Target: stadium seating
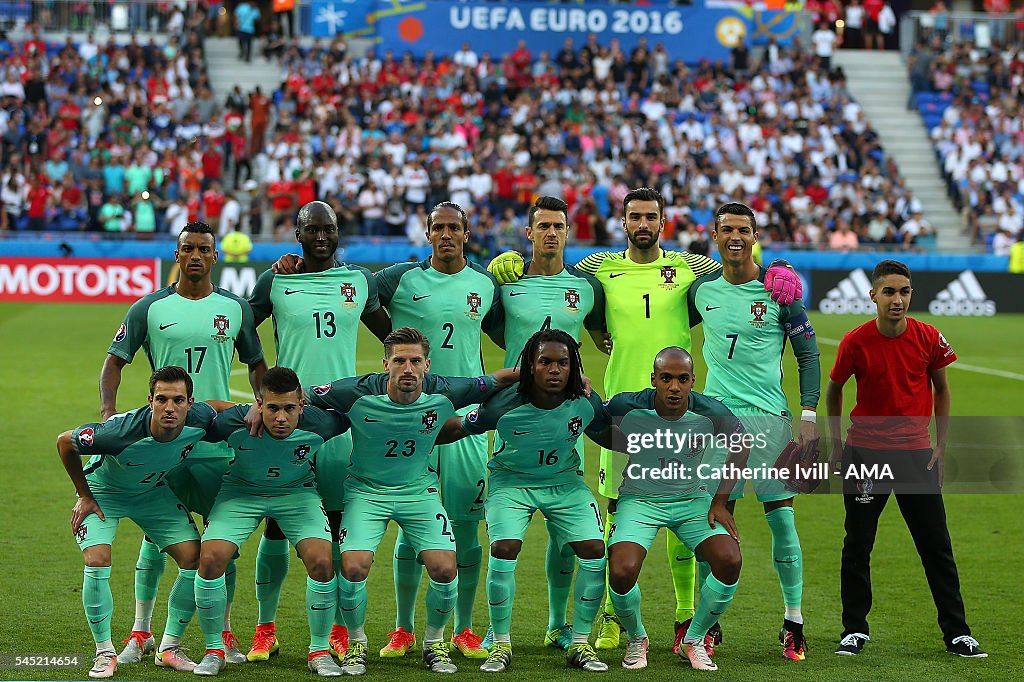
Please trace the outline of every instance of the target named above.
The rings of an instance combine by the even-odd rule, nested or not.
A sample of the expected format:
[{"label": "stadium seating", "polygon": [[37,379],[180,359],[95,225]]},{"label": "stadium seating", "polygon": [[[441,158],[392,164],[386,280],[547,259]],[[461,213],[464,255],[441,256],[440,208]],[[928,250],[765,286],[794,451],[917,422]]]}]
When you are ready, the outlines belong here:
[{"label": "stadium seating", "polygon": [[[1016,204],[1016,216],[1024,215],[1024,143],[1019,134],[1022,119],[1019,104],[1024,84],[1024,64],[1021,60],[1021,44],[979,50],[970,41],[950,42],[932,63],[929,79],[932,89],[915,93],[916,106],[935,145],[937,159],[946,181],[950,198],[964,215],[965,225],[975,242],[990,248],[997,230],[1004,229],[1013,236],[1024,228],[1020,220],[1005,217],[1007,204]],[[949,91],[934,90],[940,71],[947,71],[953,67],[961,77],[953,80]]]}]

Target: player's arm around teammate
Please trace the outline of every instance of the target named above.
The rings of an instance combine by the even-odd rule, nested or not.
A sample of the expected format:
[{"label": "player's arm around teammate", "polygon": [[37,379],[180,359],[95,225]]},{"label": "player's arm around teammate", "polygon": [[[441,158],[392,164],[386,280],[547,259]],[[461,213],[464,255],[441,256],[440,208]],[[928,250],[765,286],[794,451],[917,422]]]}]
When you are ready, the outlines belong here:
[{"label": "player's arm around teammate", "polygon": [[209,525],[204,534],[195,591],[201,626],[206,640],[206,653],[195,672],[200,675],[217,675],[225,666],[225,652],[219,635],[227,599],[224,572],[237,551],[266,515],[277,519],[286,538],[293,542],[308,572],[306,603],[310,632],[308,668],[321,676],[337,676],[341,671],[329,656],[328,642],[337,602],[337,587],[331,557],[330,529],[321,499],[315,488],[313,461],[322,444],[349,429],[347,418],[315,408],[305,408],[299,380],[292,370],[278,366],[266,372],[256,408],[266,430],[262,438],[252,437],[244,418],[248,406],[239,406],[217,418],[210,440],[225,440],[236,454],[211,511]]},{"label": "player's arm around teammate", "polygon": [[[697,670],[716,670],[708,652],[709,629],[732,600],[738,581],[741,563],[736,526],[726,505],[734,481],[724,478],[712,500],[698,472],[705,448],[692,448],[680,457],[679,450],[643,447],[643,439],[654,432],[672,431],[697,443],[692,434],[731,434],[742,427],[722,404],[693,392],[694,377],[692,357],[682,348],[669,347],[657,355],[651,377],[653,389],[616,395],[607,403],[611,417],[620,419],[628,447],[617,446],[631,456],[619,494],[614,525],[609,534],[609,584],[611,600],[629,638],[623,668],[639,669],[647,666],[648,637],[640,616],[640,592],[637,581],[651,543],[662,526],[673,531],[700,560],[710,565],[711,573],[700,586],[702,598],[684,634],[680,654]],[[682,474],[680,480],[648,480],[647,472],[655,468],[663,468],[669,462]],[[741,468],[745,463],[747,449],[739,448],[728,461]]]},{"label": "player's arm around teammate", "polygon": [[[84,555],[83,605],[96,646],[96,656],[90,678],[111,678],[118,663],[109,632],[114,600],[109,585],[112,544],[120,518],[132,518],[161,550],[171,555],[180,568],[168,602],[168,618],[161,647],[163,665],[190,672],[195,666],[179,649],[182,635],[196,608],[192,588],[199,557],[199,534],[191,516],[162,480],[167,472],[184,461],[194,446],[212,427],[216,409],[204,403],[194,405],[191,379],[182,367],[165,367],[151,374],[148,406],[62,433],[57,441],[57,451],[79,497],[71,515],[71,529]],[[82,467],[81,456],[91,456],[87,469]]]}]

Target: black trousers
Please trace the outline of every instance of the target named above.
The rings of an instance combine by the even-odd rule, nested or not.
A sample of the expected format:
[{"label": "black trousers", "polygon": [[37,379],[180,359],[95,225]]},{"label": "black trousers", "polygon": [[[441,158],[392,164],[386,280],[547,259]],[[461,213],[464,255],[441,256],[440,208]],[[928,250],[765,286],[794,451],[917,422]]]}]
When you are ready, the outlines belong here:
[{"label": "black trousers", "polygon": [[[954,558],[941,494],[915,494],[893,493],[919,554],[938,614],[938,623],[947,646],[955,637],[971,634],[967,625],[957,569]],[[841,591],[843,636],[854,633],[870,634],[867,619],[872,603],[870,561],[880,516],[890,496],[888,491],[878,493],[844,494],[845,512],[845,536],[841,559]]]}]

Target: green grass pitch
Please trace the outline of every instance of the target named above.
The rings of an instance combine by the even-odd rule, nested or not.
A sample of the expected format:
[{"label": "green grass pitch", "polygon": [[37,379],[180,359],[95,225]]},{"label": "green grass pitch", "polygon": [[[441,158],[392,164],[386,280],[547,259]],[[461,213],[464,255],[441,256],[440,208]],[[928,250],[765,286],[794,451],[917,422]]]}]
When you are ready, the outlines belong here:
[{"label": "green grass pitch", "polygon": [[[904,523],[892,503],[882,519],[873,562],[875,598],[872,614],[872,641],[857,659],[833,656],[839,632],[839,558],[843,533],[841,498],[825,495],[800,499],[796,505],[805,563],[804,613],[810,653],[803,664],[783,660],[776,638],[782,617],[781,597],[770,557],[770,537],[759,505],[748,498],[738,508],[744,563],[739,591],[723,623],[726,641],[717,654],[718,673],[696,673],[670,653],[674,604],[662,537],[655,543],[641,579],[645,620],[652,639],[650,667],[639,674],[620,669],[622,650],[601,654],[611,667],[606,679],[835,680],[1021,680],[1019,634],[1022,624],[1018,579],[1024,568],[1024,498],[1011,495],[951,495],[945,499],[970,624],[991,658],[965,661],[944,653],[923,571]],[[0,609],[4,623],[0,657],[7,665],[14,654],[79,654],[90,660],[93,648],[81,606],[82,562],[68,525],[75,495],[54,451],[56,434],[97,418],[98,376],[106,348],[126,309],[122,305],[0,305],[0,355],[3,481],[3,530],[0,534]],[[1015,415],[1022,392],[1019,348],[1014,341],[1023,327],[1021,315],[990,318],[921,318],[938,325],[960,356],[961,364],[1008,373],[1016,378],[950,368],[954,415]],[[587,673],[567,670],[561,653],[541,647],[546,621],[546,592],[543,569],[544,533],[540,519],[534,519],[520,560],[513,622],[514,666],[506,676],[509,680],[583,678]],[[230,667],[221,675],[227,680],[309,679],[304,663],[308,634],[304,615],[302,566],[294,557],[277,622],[284,654],[268,664]],[[126,521],[113,548],[114,637],[126,637],[133,618],[132,576],[141,531]],[[372,652],[383,645],[394,618],[391,569],[392,526],[371,573],[367,630]],[[253,586],[254,539],[243,548],[232,627],[245,645],[251,639],[256,612]],[[815,316],[825,373],[833,363],[836,340],[865,318]],[[368,680],[425,679],[429,676],[416,657],[384,662],[371,655]],[[145,402],[148,368],[141,354],[125,372],[118,408],[126,411]],[[88,667],[38,670],[0,667],[0,679],[84,679]],[[164,679],[181,675],[146,664],[119,667],[115,679]],[[359,372],[379,369],[380,345],[361,329]],[[586,340],[584,354],[587,371],[600,390],[604,359]],[[158,601],[153,628],[159,633],[175,568],[168,566]],[[794,404],[797,396],[795,361],[786,356],[787,392]],[[480,634],[488,624],[482,579],[475,616]],[[185,644],[194,655],[202,652],[197,621],[187,631]],[[500,366],[500,352],[488,342],[484,355],[489,369]],[[461,676],[478,675],[476,663],[457,658]],[[588,479],[596,474],[596,449],[587,443]],[[240,365],[231,385],[240,391],[248,389]],[[261,330],[270,358],[274,352],[268,324]]]}]

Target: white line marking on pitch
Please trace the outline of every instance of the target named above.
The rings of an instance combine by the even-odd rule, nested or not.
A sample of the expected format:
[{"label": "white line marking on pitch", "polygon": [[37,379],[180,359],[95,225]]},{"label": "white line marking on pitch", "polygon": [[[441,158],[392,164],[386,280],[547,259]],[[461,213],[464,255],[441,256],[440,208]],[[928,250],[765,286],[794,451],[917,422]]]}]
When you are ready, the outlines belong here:
[{"label": "white line marking on pitch", "polygon": [[[948,366],[949,368],[956,369],[994,376],[1021,381],[1024,381],[1024,374],[1020,374],[1007,371],[982,367],[958,361]],[[835,346],[839,346],[839,340],[818,336],[818,341],[827,345]]]}]

